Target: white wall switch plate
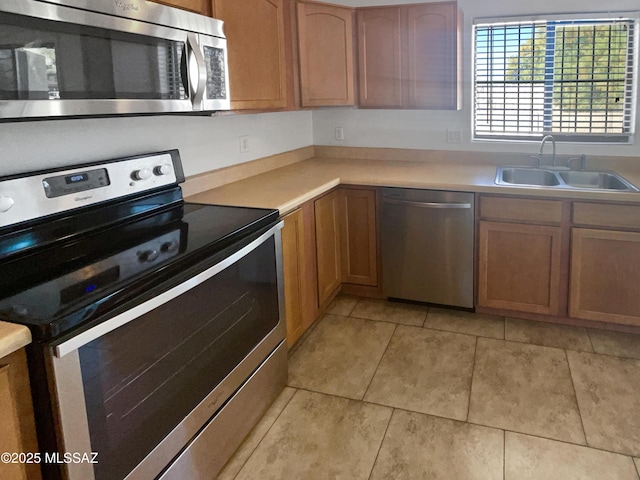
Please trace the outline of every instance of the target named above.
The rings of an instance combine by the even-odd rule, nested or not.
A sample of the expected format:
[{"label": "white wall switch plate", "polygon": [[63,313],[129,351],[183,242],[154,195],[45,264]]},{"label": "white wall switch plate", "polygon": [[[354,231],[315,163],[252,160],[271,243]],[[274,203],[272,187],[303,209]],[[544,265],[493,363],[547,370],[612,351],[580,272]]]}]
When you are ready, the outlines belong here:
[{"label": "white wall switch plate", "polygon": [[344,131],[343,127],[335,127],[335,139],[340,141],[344,141]]},{"label": "white wall switch plate", "polygon": [[461,142],[461,138],[462,134],[461,130],[455,129],[448,129],[447,132],[447,143],[453,143],[460,144]]},{"label": "white wall switch plate", "polygon": [[240,153],[245,153],[249,151],[249,137],[248,135],[244,135],[239,137],[239,143]]}]

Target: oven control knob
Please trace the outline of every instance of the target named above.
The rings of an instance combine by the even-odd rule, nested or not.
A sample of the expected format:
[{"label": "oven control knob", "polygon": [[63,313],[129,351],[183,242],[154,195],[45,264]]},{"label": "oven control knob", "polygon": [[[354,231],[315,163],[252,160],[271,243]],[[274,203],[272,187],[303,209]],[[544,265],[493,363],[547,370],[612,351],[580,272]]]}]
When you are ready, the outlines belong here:
[{"label": "oven control knob", "polygon": [[170,171],[172,170],[170,165],[168,164],[164,164],[162,165],[156,166],[153,171],[153,173],[157,176],[162,176],[167,175],[172,172]]},{"label": "oven control knob", "polygon": [[14,200],[10,197],[0,195],[0,213],[2,213],[6,212],[12,208],[14,204]]},{"label": "oven control knob", "polygon": [[152,262],[157,259],[160,255],[158,251],[154,249],[149,249],[151,250],[147,250],[140,252],[138,252],[138,258],[139,262],[143,263],[148,262]]},{"label": "oven control knob", "polygon": [[152,177],[152,172],[150,169],[146,168],[142,168],[142,169],[134,171],[132,174],[132,178],[135,180],[146,180]]}]

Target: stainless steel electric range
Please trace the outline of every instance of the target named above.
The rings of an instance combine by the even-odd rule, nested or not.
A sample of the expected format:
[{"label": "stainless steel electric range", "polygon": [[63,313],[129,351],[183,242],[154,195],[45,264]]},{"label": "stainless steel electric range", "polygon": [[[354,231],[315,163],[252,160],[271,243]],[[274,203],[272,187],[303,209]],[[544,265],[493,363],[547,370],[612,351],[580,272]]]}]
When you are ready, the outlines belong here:
[{"label": "stainless steel electric range", "polygon": [[[40,448],[48,461],[41,461],[45,479],[213,479],[286,382],[287,363],[282,295],[281,226],[277,210],[184,203],[179,185],[184,179],[178,151],[174,150],[0,179],[0,319],[29,326],[35,342],[27,348]],[[86,454],[96,461],[74,462],[73,454]]]}]

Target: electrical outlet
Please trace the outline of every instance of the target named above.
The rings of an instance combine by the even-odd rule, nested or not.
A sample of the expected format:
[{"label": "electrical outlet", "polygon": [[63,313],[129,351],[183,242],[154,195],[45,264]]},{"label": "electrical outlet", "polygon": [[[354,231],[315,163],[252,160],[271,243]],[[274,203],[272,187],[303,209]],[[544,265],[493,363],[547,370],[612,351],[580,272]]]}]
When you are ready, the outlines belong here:
[{"label": "electrical outlet", "polygon": [[461,143],[461,138],[462,134],[461,130],[457,129],[448,129],[447,132],[447,143],[454,143],[458,144]]},{"label": "electrical outlet", "polygon": [[239,143],[240,153],[245,153],[249,151],[249,137],[248,135],[244,135],[239,137]]},{"label": "electrical outlet", "polygon": [[335,127],[335,139],[340,141],[344,141],[344,131],[343,127],[339,126],[340,127]]}]

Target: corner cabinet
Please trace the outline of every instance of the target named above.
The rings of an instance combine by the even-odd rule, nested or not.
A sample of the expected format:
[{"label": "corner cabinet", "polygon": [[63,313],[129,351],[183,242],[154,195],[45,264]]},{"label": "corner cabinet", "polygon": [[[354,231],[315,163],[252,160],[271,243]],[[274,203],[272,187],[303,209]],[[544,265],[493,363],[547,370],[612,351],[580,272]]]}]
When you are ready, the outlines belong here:
[{"label": "corner cabinet", "polygon": [[456,2],[441,2],[398,6],[362,8],[357,10],[358,24],[359,102],[361,107],[457,110],[461,108],[462,98],[461,91],[461,38],[462,18]]},{"label": "corner cabinet", "polygon": [[287,33],[290,28],[290,0],[212,0],[213,16],[223,21],[228,44],[228,56],[231,102],[231,109],[282,109],[288,107],[289,82],[293,82],[288,70],[292,70],[292,60],[287,61]]},{"label": "corner cabinet", "polygon": [[353,37],[354,9],[340,6],[300,1],[297,5],[299,63],[300,67],[301,103],[302,107],[333,106],[355,105],[354,74],[354,42]]},{"label": "corner cabinet", "polygon": [[340,208],[340,193],[337,189],[314,201],[316,250],[317,272],[318,307],[321,311],[332,298],[340,286],[342,267],[341,263],[339,214]]},{"label": "corner cabinet", "polygon": [[340,223],[341,235],[342,282],[348,284],[368,286],[374,287],[378,285],[378,263],[376,203],[376,190],[357,188],[341,188],[341,219]]}]

